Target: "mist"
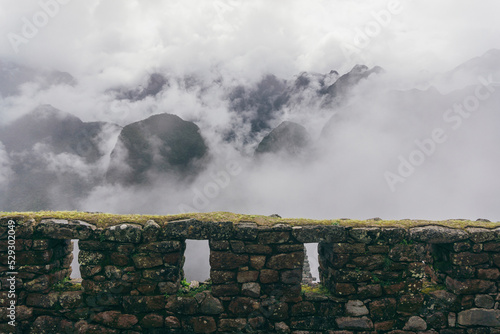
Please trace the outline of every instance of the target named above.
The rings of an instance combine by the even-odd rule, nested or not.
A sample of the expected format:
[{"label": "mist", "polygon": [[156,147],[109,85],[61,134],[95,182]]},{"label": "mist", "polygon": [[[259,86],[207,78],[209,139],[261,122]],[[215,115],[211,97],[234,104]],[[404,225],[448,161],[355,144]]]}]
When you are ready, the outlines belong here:
[{"label": "mist", "polygon": [[[0,185],[15,181],[20,168],[32,164],[30,175],[39,175],[15,194],[4,192],[3,197],[20,196],[31,187],[48,188],[46,208],[125,213],[167,214],[188,211],[229,211],[257,214],[277,213],[284,217],[333,218],[411,218],[434,219],[458,218],[499,220],[499,180],[495,167],[499,163],[498,141],[499,66],[498,23],[493,13],[500,6],[495,2],[443,1],[428,12],[430,1],[375,1],[370,3],[337,1],[289,2],[285,13],[279,4],[257,1],[241,4],[230,0],[203,4],[192,1],[147,2],[89,1],[1,1],[1,48],[3,84],[10,83],[2,92],[0,125],[6,127],[41,105],[50,105],[83,121],[109,123],[95,141],[102,156],[92,162],[66,152],[54,152],[42,142],[13,153],[0,146]],[[148,186],[127,186],[109,183],[103,178],[121,127],[161,113],[171,113],[196,124],[207,146],[209,158],[202,171],[188,181],[158,174]],[[303,125],[312,139],[305,153],[297,157],[275,154],[256,159],[253,154],[260,141],[284,120]],[[318,94],[317,72],[331,84],[358,64],[381,67],[385,71],[365,77],[331,103]],[[289,88],[306,72],[308,87],[287,92],[290,98],[284,105],[264,115],[265,126],[257,126],[258,105],[252,103],[252,94],[262,94],[283,84]],[[489,95],[463,114],[452,111],[455,104],[468,103],[479,86]],[[147,94],[148,80],[156,72],[167,82],[153,94]],[[243,88],[246,107],[235,107],[234,93]],[[437,130],[441,141],[428,144]],[[127,91],[141,98],[122,98]],[[3,210],[17,209],[3,203]],[[276,82],[266,83],[270,74]],[[75,195],[68,200],[65,191]]]}]

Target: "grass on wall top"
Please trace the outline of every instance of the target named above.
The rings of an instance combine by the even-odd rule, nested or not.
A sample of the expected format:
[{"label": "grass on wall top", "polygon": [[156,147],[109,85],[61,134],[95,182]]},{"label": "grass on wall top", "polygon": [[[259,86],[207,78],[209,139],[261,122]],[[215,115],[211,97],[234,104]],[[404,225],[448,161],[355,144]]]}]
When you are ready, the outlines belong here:
[{"label": "grass on wall top", "polygon": [[225,212],[197,213],[192,213],[169,215],[142,215],[130,214],[124,215],[95,212],[63,211],[39,211],[37,212],[0,212],[0,218],[11,218],[15,217],[39,221],[43,219],[53,219],[80,220],[102,227],[117,225],[122,223],[131,222],[143,225],[149,220],[153,220],[161,225],[169,222],[187,219],[194,219],[204,222],[231,222],[235,223],[248,222],[253,222],[259,225],[266,226],[271,226],[277,224],[288,224],[294,226],[321,225],[334,225],[356,227],[411,227],[431,225],[440,225],[455,228],[463,229],[467,227],[476,227],[493,228],[500,227],[500,222],[473,221],[456,219],[452,220],[437,221],[425,220],[379,220],[378,218],[365,220],[340,219],[322,220],[318,220],[299,218],[283,218],[271,217],[260,215],[248,215]]}]

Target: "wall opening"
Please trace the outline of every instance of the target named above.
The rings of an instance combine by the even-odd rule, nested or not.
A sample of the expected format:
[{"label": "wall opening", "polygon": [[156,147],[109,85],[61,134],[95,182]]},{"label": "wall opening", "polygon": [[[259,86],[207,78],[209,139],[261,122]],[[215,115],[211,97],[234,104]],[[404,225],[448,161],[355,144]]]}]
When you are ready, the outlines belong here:
[{"label": "wall opening", "polygon": [[303,270],[303,275],[302,284],[309,285],[317,285],[320,281],[319,271],[318,250],[318,243],[306,243],[304,248],[305,254]]},{"label": "wall opening", "polygon": [[73,249],[72,254],[73,252],[73,257],[71,265],[72,273],[71,271],[70,279],[75,280],[81,280],[80,263],[79,265],[78,258],[80,249],[78,244],[79,240],[77,239],[72,239]]},{"label": "wall opening", "polygon": [[184,254],[185,260],[183,269],[184,271],[184,277],[187,282],[197,281],[199,282],[203,282],[207,281],[210,277],[210,266],[209,259],[210,255],[209,240],[186,240],[186,248]]}]

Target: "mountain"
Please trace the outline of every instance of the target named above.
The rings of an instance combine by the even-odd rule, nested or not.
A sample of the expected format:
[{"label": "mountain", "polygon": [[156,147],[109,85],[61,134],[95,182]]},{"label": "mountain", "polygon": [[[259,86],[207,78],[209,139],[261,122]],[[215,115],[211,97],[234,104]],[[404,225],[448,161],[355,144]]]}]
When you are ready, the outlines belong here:
[{"label": "mountain", "polygon": [[284,121],[279,126],[274,129],[266,136],[262,140],[255,151],[256,156],[266,153],[278,154],[279,153],[284,153],[291,156],[296,156],[303,152],[311,142],[310,136],[304,127],[294,122]]},{"label": "mountain", "polygon": [[153,97],[160,93],[164,88],[166,86],[168,86],[168,82],[167,78],[163,75],[159,73],[152,73],[149,77],[147,82],[145,86],[140,86],[136,88],[132,89],[126,89],[122,88],[116,90],[116,98],[119,100],[124,100],[137,101],[142,100],[149,96]]},{"label": "mountain", "polygon": [[23,116],[7,126],[0,131],[0,140],[5,146],[7,152],[21,152],[32,149],[36,145],[44,144],[50,147],[52,152],[56,154],[65,153],[74,154],[83,158],[88,162],[94,162],[103,155],[98,146],[98,138],[106,123],[100,122],[92,122],[84,123],[78,118],[70,114],[57,109],[49,105],[42,105],[31,112]]},{"label": "mountain", "polygon": [[66,85],[73,86],[77,83],[75,78],[68,73],[54,70],[42,71],[44,70],[38,70],[12,62],[0,59],[0,95],[4,97],[16,95],[20,93],[20,87],[24,84],[32,82],[40,85],[40,88],[46,89],[54,85]]},{"label": "mountain", "polygon": [[101,144],[113,139],[119,127],[112,124],[100,122],[84,122],[71,114],[57,109],[49,105],[43,105],[0,129],[0,141],[7,156],[7,162],[12,172],[5,187],[0,188],[0,209],[21,211],[50,209],[57,210],[73,210],[79,208],[79,200],[85,196],[102,179],[101,158],[109,154]]},{"label": "mountain", "polygon": [[479,77],[489,78],[491,76],[494,82],[500,82],[500,50],[496,49],[491,49],[481,56],[473,58],[457,66],[451,70],[436,76],[433,81],[442,91],[450,91],[460,89],[470,85],[476,85],[480,84]]},{"label": "mountain", "polygon": [[363,79],[367,78],[373,74],[378,74],[383,72],[383,68],[376,66],[371,69],[364,65],[355,65],[351,71],[339,77],[334,83],[319,92],[323,95],[327,95],[326,104],[329,104],[335,101],[340,102],[344,98],[351,88],[357,84]]},{"label": "mountain", "polygon": [[127,125],[122,129],[116,145],[111,154],[111,159],[106,178],[111,182],[129,185],[146,184],[151,181],[152,175],[166,175],[189,176],[189,174],[195,174],[199,167],[196,163],[207,154],[207,147],[200,133],[198,126],[191,122],[185,121],[174,115],[165,113],[152,116],[144,120]]},{"label": "mountain", "polygon": [[252,142],[262,131],[271,131],[271,125],[281,118],[285,110],[291,110],[295,112],[300,112],[297,108],[329,109],[342,105],[350,90],[362,80],[373,74],[377,74],[383,71],[379,66],[371,69],[362,65],[356,65],[351,71],[339,77],[339,73],[333,70],[326,74],[302,72],[292,80],[281,79],[271,74],[266,75],[258,82],[252,86],[239,85],[231,89],[227,97],[229,101],[229,109],[249,124],[250,133],[242,134],[240,128],[229,130],[226,136],[228,141],[238,137],[243,137],[243,142]]}]

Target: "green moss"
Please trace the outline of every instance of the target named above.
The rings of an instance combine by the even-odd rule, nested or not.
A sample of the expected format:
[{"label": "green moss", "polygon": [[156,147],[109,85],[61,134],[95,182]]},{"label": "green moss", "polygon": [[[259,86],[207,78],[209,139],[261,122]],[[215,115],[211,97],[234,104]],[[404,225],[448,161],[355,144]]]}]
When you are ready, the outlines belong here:
[{"label": "green moss", "polygon": [[73,281],[69,278],[67,277],[62,280],[56,283],[52,286],[52,290],[55,291],[78,291],[82,289],[81,283]]},{"label": "green moss", "polygon": [[301,285],[301,290],[302,294],[309,293],[319,294],[321,295],[330,296],[331,294],[329,290],[323,285],[322,284],[318,284],[314,286],[305,285]]},{"label": "green moss", "polygon": [[446,287],[442,285],[436,284],[429,284],[431,285],[424,286],[421,291],[422,293],[427,294],[428,294],[434,291],[442,290],[446,290]]},{"label": "green moss", "polygon": [[193,297],[197,294],[204,291],[211,291],[211,289],[212,283],[209,281],[201,283],[198,287],[194,288],[190,287],[191,283],[186,282],[185,278],[181,282],[181,287],[177,293],[177,296],[182,297]]},{"label": "green moss", "polygon": [[341,219],[323,220],[318,220],[299,218],[283,218],[271,217],[260,215],[250,215],[238,214],[227,212],[193,213],[169,215],[139,215],[133,214],[127,215],[123,215],[104,213],[94,213],[74,211],[40,211],[36,212],[0,212],[0,218],[17,218],[21,220],[32,219],[39,221],[43,219],[53,219],[82,220],[100,227],[104,227],[122,224],[128,222],[144,225],[149,220],[153,220],[161,225],[174,221],[188,219],[195,219],[202,222],[232,222],[236,223],[247,222],[252,222],[262,226],[271,226],[277,224],[289,224],[293,226],[324,225],[333,225],[355,227],[402,227],[406,228],[419,226],[438,225],[461,229],[468,227],[496,228],[500,226],[500,222],[490,222],[462,220],[448,220],[442,221],[420,220],[378,220],[373,219],[365,220]]}]

